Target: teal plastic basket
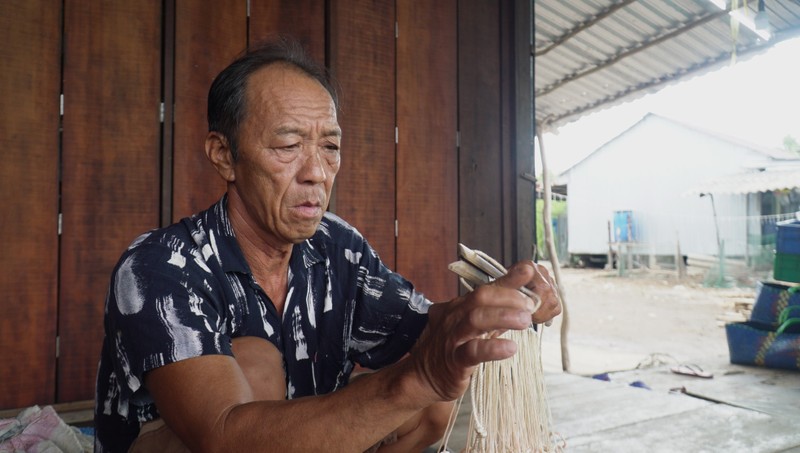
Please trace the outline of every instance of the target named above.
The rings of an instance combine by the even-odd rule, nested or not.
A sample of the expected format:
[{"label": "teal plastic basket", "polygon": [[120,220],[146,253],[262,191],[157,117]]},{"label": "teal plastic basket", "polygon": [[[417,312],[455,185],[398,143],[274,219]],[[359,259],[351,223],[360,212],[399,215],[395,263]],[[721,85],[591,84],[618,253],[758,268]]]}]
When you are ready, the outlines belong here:
[{"label": "teal plastic basket", "polygon": [[790,282],[800,282],[800,254],[788,254],[779,252],[775,255],[773,275],[775,280]]}]

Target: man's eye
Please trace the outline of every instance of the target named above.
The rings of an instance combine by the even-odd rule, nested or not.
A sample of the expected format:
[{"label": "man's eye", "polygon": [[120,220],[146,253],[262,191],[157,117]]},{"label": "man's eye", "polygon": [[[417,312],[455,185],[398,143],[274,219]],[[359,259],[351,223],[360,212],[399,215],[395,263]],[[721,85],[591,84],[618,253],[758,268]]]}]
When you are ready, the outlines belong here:
[{"label": "man's eye", "polygon": [[293,151],[299,149],[300,149],[301,146],[300,143],[295,143],[288,145],[279,147],[278,149],[288,151]]}]

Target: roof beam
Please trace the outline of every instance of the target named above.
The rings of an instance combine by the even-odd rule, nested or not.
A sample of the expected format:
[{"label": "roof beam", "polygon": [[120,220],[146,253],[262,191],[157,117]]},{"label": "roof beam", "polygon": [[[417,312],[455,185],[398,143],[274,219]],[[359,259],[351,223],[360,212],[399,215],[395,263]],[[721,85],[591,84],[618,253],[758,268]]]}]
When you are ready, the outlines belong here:
[{"label": "roof beam", "polygon": [[597,14],[580,23],[555,40],[546,47],[541,49],[535,50],[531,52],[532,56],[536,57],[544,55],[576,35],[590,27],[622,8],[638,0],[625,0],[620,3],[611,6],[601,11]]}]

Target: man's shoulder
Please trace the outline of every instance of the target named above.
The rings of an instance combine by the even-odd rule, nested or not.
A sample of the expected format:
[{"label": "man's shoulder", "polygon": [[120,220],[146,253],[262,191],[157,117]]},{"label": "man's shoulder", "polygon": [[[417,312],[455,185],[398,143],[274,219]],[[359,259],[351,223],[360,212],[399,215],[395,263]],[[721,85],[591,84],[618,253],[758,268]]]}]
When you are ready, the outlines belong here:
[{"label": "man's shoulder", "polygon": [[[203,213],[199,213],[182,219],[170,225],[150,230],[142,234],[131,242],[123,252],[119,259],[118,266],[123,266],[127,262],[147,263],[147,267],[162,267],[170,265],[183,269],[187,265],[193,266],[198,265],[205,268],[201,263],[212,256],[217,256],[215,234],[209,226],[205,224]],[[155,265],[162,262],[165,266]]]},{"label": "man's shoulder", "polygon": [[364,238],[358,230],[340,217],[330,212],[326,212],[323,217],[318,228],[315,236],[324,238],[327,242],[331,242],[350,245],[353,241],[363,242]]},{"label": "man's shoulder", "polygon": [[214,230],[218,223],[219,212],[218,203],[208,209],[183,218],[176,222],[169,225],[149,230],[133,240],[127,248],[127,252],[146,249],[171,249],[180,253],[186,253],[188,248],[200,247],[209,241],[209,233],[216,234],[210,230]]},{"label": "man's shoulder", "polygon": [[152,229],[142,234],[132,241],[127,247],[126,252],[130,253],[136,251],[165,248],[169,248],[169,243],[180,242],[185,242],[192,239],[191,229],[185,224],[186,219],[181,221],[164,227]]}]

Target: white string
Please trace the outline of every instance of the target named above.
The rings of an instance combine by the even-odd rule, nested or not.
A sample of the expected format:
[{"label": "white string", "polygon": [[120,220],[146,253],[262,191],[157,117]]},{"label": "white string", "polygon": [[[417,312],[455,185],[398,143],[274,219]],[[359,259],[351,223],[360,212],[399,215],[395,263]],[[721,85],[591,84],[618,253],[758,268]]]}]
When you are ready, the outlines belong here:
[{"label": "white string", "polygon": [[454,428],[457,415],[460,410],[461,406],[463,402],[464,395],[462,394],[458,399],[456,404],[454,404],[448,419],[448,424],[445,432],[442,439],[440,447],[437,451],[444,451],[441,447],[448,445],[451,436]]},{"label": "white string", "polygon": [[[551,415],[547,399],[541,356],[541,334],[532,328],[521,331],[510,330],[499,336],[511,340],[518,344],[518,352],[509,359],[484,363],[475,368],[470,386],[470,394],[472,401],[472,413],[469,424],[466,451],[470,453],[506,453],[563,452],[565,441],[551,431]],[[446,450],[456,420],[452,413],[440,451]]]},{"label": "white string", "polygon": [[[565,441],[551,430],[551,415],[547,399],[541,356],[541,333],[532,327],[521,331],[509,330],[498,337],[513,340],[518,346],[516,354],[508,359],[483,363],[477,366],[473,372],[469,390],[472,403],[472,408],[465,451],[469,453],[537,453],[542,452],[555,453],[562,452],[565,447]],[[458,409],[454,408],[438,451],[446,451],[456,421]],[[535,272],[558,297],[558,290],[556,283],[545,278],[535,264]],[[541,298],[533,291],[525,291],[535,300],[537,310],[541,305]],[[474,286],[461,277],[460,282],[471,292]],[[484,254],[497,268],[505,271],[504,267]],[[463,394],[457,405],[461,405]]]},{"label": "white string", "polygon": [[[563,444],[559,443],[551,430],[551,416],[547,400],[540,354],[540,336],[536,330],[530,328],[522,331],[509,331],[500,336],[516,342],[519,346],[517,354],[506,360],[483,363],[480,367],[481,372],[474,374],[471,387],[476,396],[473,402],[473,410],[467,442],[467,451],[471,453],[542,452],[563,452]],[[484,426],[485,434],[478,430],[479,426]]]}]

